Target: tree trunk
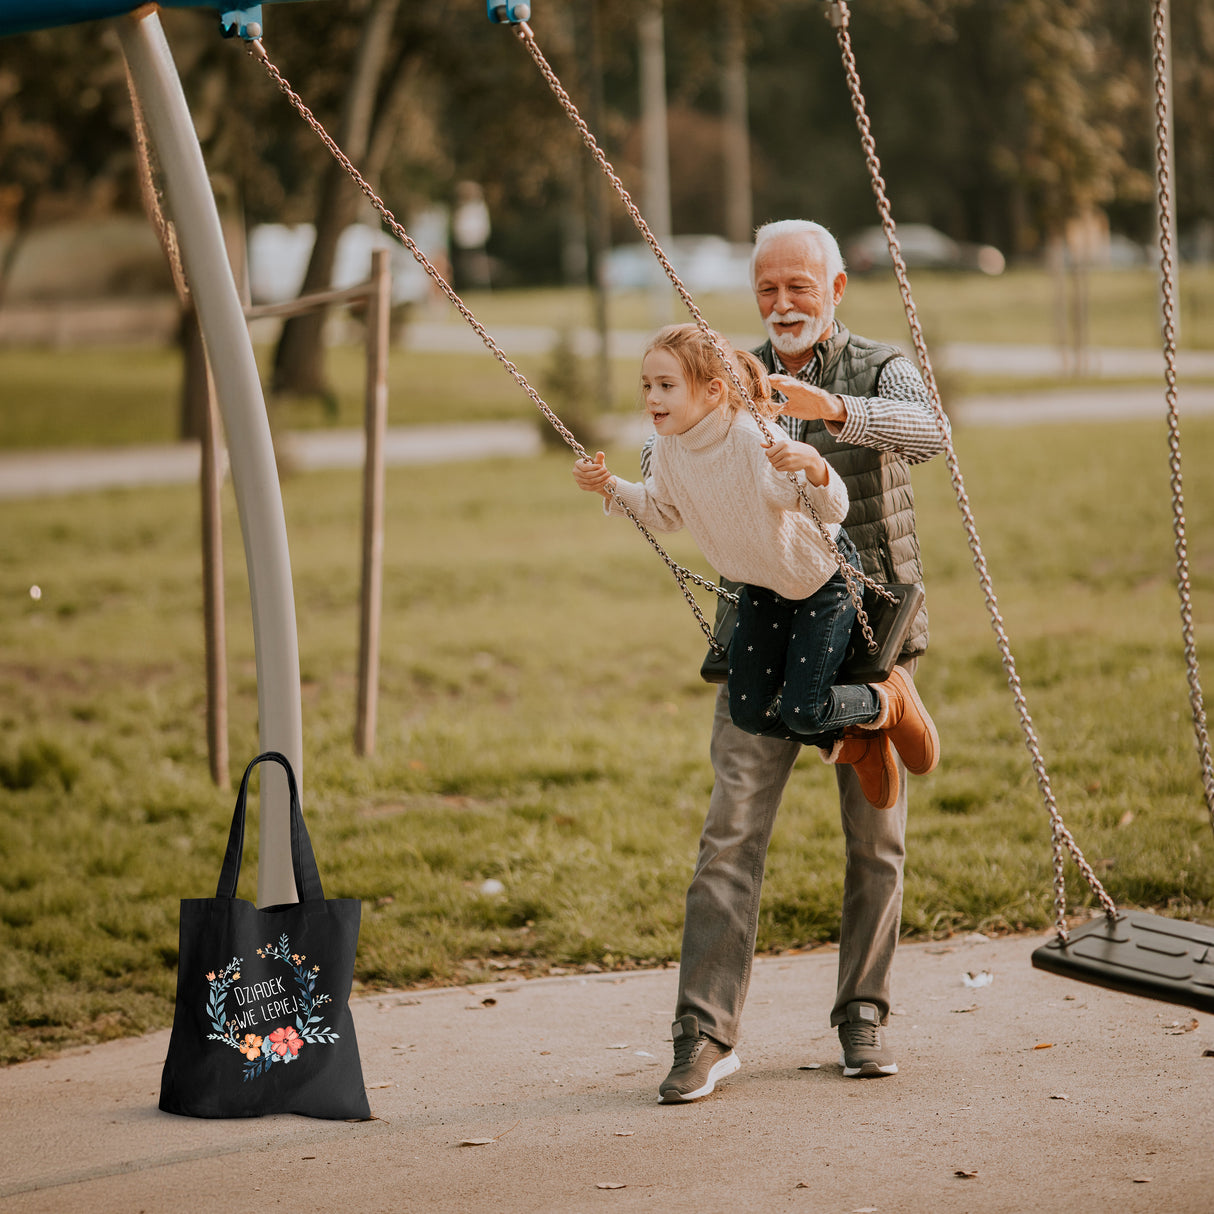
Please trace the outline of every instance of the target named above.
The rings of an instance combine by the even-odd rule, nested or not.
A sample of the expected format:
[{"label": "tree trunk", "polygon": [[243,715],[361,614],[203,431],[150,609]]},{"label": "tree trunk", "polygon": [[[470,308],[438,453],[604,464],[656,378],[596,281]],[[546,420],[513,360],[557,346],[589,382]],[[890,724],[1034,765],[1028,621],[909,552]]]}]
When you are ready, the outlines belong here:
[{"label": "tree trunk", "polygon": [[[356,166],[367,158],[377,94],[391,41],[391,30],[400,0],[376,0],[365,22],[336,138],[339,145]],[[285,320],[274,358],[272,389],[275,393],[333,396],[326,377],[323,335],[328,309],[320,309]],[[324,290],[331,285],[339,236],[353,216],[359,193],[339,164],[331,162],[324,175],[315,220],[316,237],[300,294]]]},{"label": "tree trunk", "polygon": [[211,394],[208,376],[208,367],[201,329],[196,310],[191,299],[182,307],[178,337],[182,355],[182,383],[179,406],[179,437],[184,440],[205,438],[207,431]]},{"label": "tree trunk", "polygon": [[749,136],[745,26],[736,6],[727,5],[723,26],[723,66],[721,83],[724,131],[725,207],[726,236],[732,242],[749,243],[754,236]]},{"label": "tree trunk", "polygon": [[[666,73],[662,0],[648,0],[638,19],[642,142],[644,181],[644,214],[650,229],[659,242],[665,242],[672,232],[667,114]],[[656,325],[669,323],[672,313],[673,294],[664,282],[651,290],[651,321]]]},{"label": "tree trunk", "polygon": [[13,270],[21,250],[32,229],[40,192],[27,187],[23,192],[17,211],[15,224],[8,243],[0,260],[0,309],[5,304]]},{"label": "tree trunk", "polygon": [[[596,356],[595,389],[599,412],[609,412],[613,403],[612,380],[609,345],[610,331],[607,279],[607,260],[611,245],[608,187],[597,166],[585,157],[580,157],[586,182],[584,192],[587,205],[588,259],[588,275],[592,290],[594,324],[598,339]],[[585,53],[589,123],[593,131],[602,132],[605,124],[605,105],[599,0],[586,0]]]}]

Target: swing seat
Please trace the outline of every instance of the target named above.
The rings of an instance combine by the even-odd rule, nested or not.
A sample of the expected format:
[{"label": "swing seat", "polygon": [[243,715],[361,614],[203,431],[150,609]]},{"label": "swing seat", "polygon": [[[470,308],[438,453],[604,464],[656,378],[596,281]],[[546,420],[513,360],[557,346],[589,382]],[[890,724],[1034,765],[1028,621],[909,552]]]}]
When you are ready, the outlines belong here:
[{"label": "swing seat", "polygon": [[1071,931],[1067,943],[1055,938],[1033,950],[1032,966],[1063,976],[1133,994],[1214,1013],[1214,928],[1136,911],[1121,911],[1112,921],[1105,915]]},{"label": "swing seat", "polygon": [[879,683],[888,678],[901,653],[904,644],[925,597],[922,586],[915,584],[886,584],[882,588],[896,600],[892,604],[870,587],[865,587],[863,602],[877,648],[876,652],[870,653],[858,619],[854,625],[846,656],[836,676],[836,683]]}]

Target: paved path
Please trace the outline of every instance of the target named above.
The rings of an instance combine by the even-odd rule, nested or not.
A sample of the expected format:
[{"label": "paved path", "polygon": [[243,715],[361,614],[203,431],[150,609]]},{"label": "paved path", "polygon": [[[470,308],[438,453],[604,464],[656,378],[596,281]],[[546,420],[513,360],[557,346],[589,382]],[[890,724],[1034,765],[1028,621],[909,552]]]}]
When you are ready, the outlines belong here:
[{"label": "paved path", "polygon": [[[1046,975],[1029,964],[1039,936],[903,945],[895,966],[895,1009],[890,1028],[902,1072],[883,1080],[843,1080],[830,1015],[837,955],[833,949],[757,960],[748,1004],[741,1071],[701,1103],[657,1106],[656,1088],[670,1057],[669,1029],[677,977],[675,970],[587,975],[364,997],[355,1002],[355,1020],[374,1121],[350,1125],[285,1116],[255,1121],[197,1121],[159,1113],[156,1106],[167,1031],[0,1070],[0,1208],[7,1214],[170,1212],[240,1214],[265,1210],[525,1214],[652,1210],[912,1214],[1050,1214],[1102,1210],[1125,1214],[1209,1214],[1214,1200],[1214,1039],[1214,1018]],[[990,985],[967,987],[966,976],[986,971]]]},{"label": "paved path", "polygon": [[[48,496],[115,487],[192,482],[198,479],[200,456],[197,442],[83,450],[61,449],[31,452],[0,452],[0,499]],[[1163,421],[1166,408],[1161,390],[1111,386],[1107,388],[976,397],[961,400],[950,410],[955,425],[1015,425],[1148,419]],[[535,457],[542,449],[536,420],[527,420],[392,428],[387,432],[384,455],[387,466],[434,463],[454,458],[452,452],[467,452],[466,458],[474,460],[490,449],[495,458]],[[364,450],[363,431],[356,429],[293,431],[279,438],[279,458],[300,470],[362,466]],[[1181,418],[1214,412],[1214,387],[1181,389]],[[648,428],[640,415],[616,420],[612,442],[638,445]]]}]

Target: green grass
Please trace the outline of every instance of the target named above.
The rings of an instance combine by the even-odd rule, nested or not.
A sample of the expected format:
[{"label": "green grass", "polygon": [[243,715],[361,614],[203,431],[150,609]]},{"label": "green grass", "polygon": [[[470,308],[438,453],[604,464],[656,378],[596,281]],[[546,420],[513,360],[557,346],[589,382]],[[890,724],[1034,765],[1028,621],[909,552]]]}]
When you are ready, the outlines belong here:
[{"label": "green grass", "polygon": [[[685,889],[712,780],[706,752],[713,692],[696,677],[703,643],[669,575],[627,523],[607,519],[572,485],[566,456],[389,472],[379,739],[373,759],[353,755],[360,491],[355,473],[306,474],[284,482],[300,634],[305,736],[304,805],[328,893],[365,900],[357,976],[366,985],[436,984],[559,967],[652,965],[677,958]],[[207,780],[196,492],[174,487],[0,505],[0,1059],[11,1061],[167,1024],[172,1014],[178,898],[208,895],[216,882],[233,797]],[[1058,805],[1118,902],[1214,918],[1214,856],[1189,719],[1172,566],[1165,441],[1156,426],[1129,424],[1013,430],[959,429],[956,446]],[[943,464],[938,460],[915,472],[934,640],[919,683],[943,736],[942,766],[913,785],[903,930],[910,936],[1045,927],[1051,920],[1049,832]],[[842,848],[829,769],[805,754],[787,792],[772,845],[758,941],[763,951],[799,947],[838,936]],[[239,528],[229,499],[226,517],[232,764],[242,766],[257,748],[255,671]],[[1188,522],[1198,636],[1208,642],[1214,622],[1214,422],[1187,423]],[[1068,864],[1072,904],[1092,902]],[[241,892],[252,897],[256,855],[248,856]],[[673,554],[698,564],[687,538],[676,536]],[[506,891],[487,898],[479,889],[492,876]],[[636,453],[619,451],[613,461],[625,472]]]},{"label": "green grass", "polygon": [[[175,349],[58,349],[54,352],[0,348],[0,449],[172,441],[177,435],[180,361]],[[1049,276],[1037,271],[1014,271],[996,279],[968,275],[916,274],[914,287],[929,348],[955,340],[1053,343],[1054,289]],[[389,422],[394,426],[538,417],[533,403],[489,355],[454,355],[410,345],[406,331],[405,345],[392,348],[389,375]],[[1154,347],[1158,342],[1156,287],[1149,271],[1092,274],[1091,341],[1094,346]],[[329,352],[328,369],[337,408],[319,400],[270,400],[270,422],[276,430],[360,425],[363,411],[364,353],[360,346],[337,346]],[[547,325],[563,331],[592,323],[591,303],[586,291],[550,290],[473,293],[468,301],[492,334],[517,325]],[[853,279],[839,315],[856,332],[896,342],[907,342],[907,326],[892,276]],[[1214,269],[1181,267],[1182,343],[1192,348],[1214,345]],[[759,335],[761,329],[750,295],[743,293],[707,295],[698,301],[707,320],[733,336]],[[1029,379],[946,373],[940,386],[947,396],[1057,386],[1047,375]],[[613,296],[611,324],[617,329],[648,330],[656,326],[650,301],[638,292]],[[548,396],[554,356],[513,352],[504,338],[505,351],[542,395]],[[613,409],[625,412],[634,406],[637,366],[632,358],[613,361]],[[562,416],[574,417],[574,404],[554,397],[550,402]],[[467,324],[452,310],[440,320],[462,330]],[[263,368],[269,366],[270,348],[257,351]],[[581,366],[581,379],[590,384],[590,366]],[[684,316],[672,303],[669,320]],[[1068,380],[1067,387],[1091,381]]]},{"label": "green grass", "polygon": [[[912,294],[929,342],[984,341],[1056,345],[1056,284],[1047,272],[1035,269],[1014,269],[998,277],[919,271],[911,272]],[[1159,341],[1159,294],[1156,271],[1148,269],[1091,272],[1088,277],[1090,342],[1096,346],[1155,347]],[[553,288],[523,292],[471,293],[467,302],[492,333],[495,326],[520,323],[591,324],[589,297]],[[850,277],[839,317],[855,332],[883,340],[906,341],[907,327],[901,298],[892,272]],[[1214,347],[1214,267],[1181,265],[1178,273],[1182,344],[1194,349]],[[744,290],[733,293],[706,293],[695,300],[708,321],[726,333],[760,333],[752,295]],[[647,330],[656,326],[650,299],[639,291],[612,295],[611,320],[619,328]],[[671,289],[670,321],[684,319],[686,310]]]}]

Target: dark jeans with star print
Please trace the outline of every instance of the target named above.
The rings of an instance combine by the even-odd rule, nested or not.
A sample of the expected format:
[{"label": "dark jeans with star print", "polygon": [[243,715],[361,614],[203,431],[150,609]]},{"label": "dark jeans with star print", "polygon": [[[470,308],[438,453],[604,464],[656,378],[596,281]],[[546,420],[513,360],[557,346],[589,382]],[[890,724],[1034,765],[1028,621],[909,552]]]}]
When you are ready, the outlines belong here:
[{"label": "dark jeans with star print", "polygon": [[[766,588],[745,584],[739,595],[737,624],[731,641],[728,685],[730,711],[734,724],[748,733],[830,747],[846,727],[874,721],[880,708],[876,692],[868,684],[836,684],[835,677],[847,650],[856,614],[843,577],[839,573],[805,600],[789,600]],[[836,541],[843,555],[854,567],[860,568],[857,551],[842,528]]]}]

